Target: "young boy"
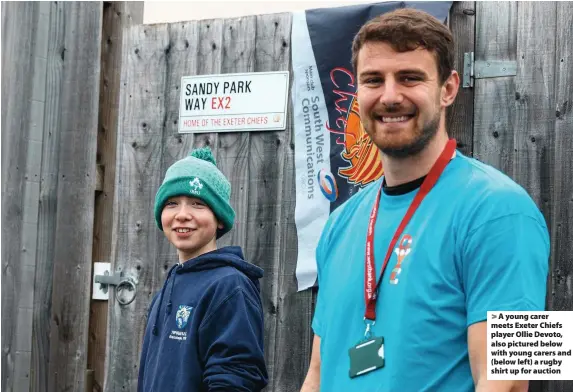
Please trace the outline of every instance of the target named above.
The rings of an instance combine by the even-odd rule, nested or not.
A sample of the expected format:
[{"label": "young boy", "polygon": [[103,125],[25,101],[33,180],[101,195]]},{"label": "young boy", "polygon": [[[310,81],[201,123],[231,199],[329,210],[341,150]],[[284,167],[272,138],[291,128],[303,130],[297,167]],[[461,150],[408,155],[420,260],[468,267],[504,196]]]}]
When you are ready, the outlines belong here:
[{"label": "young boy", "polygon": [[173,164],[168,170],[155,198],[155,217],[158,226],[177,250],[179,261],[169,272],[163,288],[152,300],[146,327],[139,370],[138,391],[143,392],[239,391],[250,392],[263,390],[268,381],[263,346],[263,313],[260,295],[259,279],[264,275],[262,269],[245,261],[240,247],[224,247],[218,250],[215,241],[233,227],[235,213],[229,203],[231,190],[230,183],[219,170],[209,148],[196,149],[187,157]]}]

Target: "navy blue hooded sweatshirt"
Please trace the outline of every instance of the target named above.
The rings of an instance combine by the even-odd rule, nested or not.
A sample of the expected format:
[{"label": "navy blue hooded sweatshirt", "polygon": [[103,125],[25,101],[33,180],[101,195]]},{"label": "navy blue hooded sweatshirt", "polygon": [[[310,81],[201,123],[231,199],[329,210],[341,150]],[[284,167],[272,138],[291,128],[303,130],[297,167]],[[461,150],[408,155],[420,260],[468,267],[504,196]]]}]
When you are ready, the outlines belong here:
[{"label": "navy blue hooded sweatshirt", "polygon": [[201,255],[182,264],[175,265],[169,272],[162,290],[155,295],[150,306],[140,362],[138,392],[204,392],[226,391],[257,392],[266,386],[268,377],[264,359],[263,338],[264,332],[259,280],[263,275],[262,269],[245,261],[240,247],[226,247]]}]

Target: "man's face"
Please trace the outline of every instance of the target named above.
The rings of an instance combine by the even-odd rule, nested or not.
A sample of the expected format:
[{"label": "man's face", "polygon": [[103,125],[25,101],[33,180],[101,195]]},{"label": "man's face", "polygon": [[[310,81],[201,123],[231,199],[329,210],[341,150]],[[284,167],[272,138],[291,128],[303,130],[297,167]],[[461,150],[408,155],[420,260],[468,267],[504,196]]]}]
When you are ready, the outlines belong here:
[{"label": "man's face", "polygon": [[448,82],[442,86],[439,81],[436,59],[432,53],[424,49],[418,49],[406,52],[396,52],[389,44],[382,42],[367,42],[359,51],[357,68],[358,80],[357,96],[364,129],[382,152],[392,157],[403,157],[417,154],[426,146],[436,133],[440,125],[442,111],[451,103],[448,99]]}]

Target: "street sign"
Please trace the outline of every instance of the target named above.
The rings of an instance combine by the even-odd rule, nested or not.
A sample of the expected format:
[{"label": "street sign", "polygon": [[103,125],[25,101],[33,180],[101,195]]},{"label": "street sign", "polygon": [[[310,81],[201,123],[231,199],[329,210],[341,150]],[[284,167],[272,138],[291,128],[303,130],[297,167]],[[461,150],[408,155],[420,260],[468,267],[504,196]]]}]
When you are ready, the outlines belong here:
[{"label": "street sign", "polygon": [[289,71],[244,73],[214,75],[184,76],[181,80],[181,95],[179,117],[179,133],[231,132],[244,131],[284,130],[286,125],[289,79]]}]

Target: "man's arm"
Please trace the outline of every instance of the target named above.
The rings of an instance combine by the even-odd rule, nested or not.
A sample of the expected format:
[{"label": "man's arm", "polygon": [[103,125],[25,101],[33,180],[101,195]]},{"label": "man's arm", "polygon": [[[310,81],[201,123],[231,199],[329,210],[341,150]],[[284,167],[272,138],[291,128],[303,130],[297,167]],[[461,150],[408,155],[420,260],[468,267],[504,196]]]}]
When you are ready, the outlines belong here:
[{"label": "man's arm", "polygon": [[469,356],[472,374],[474,381],[476,392],[527,392],[529,381],[509,380],[499,381],[487,380],[487,322],[479,322],[472,325],[468,329],[468,346]]},{"label": "man's arm", "polygon": [[462,267],[463,287],[466,295],[468,352],[473,379],[478,392],[491,391],[508,391],[515,392],[527,391],[529,381],[487,381],[487,311],[544,311],[549,261],[550,244],[547,228],[540,213],[534,211],[534,203],[517,192],[503,193],[499,192],[487,202],[490,209],[484,208],[482,214],[472,222],[472,227],[462,244]]},{"label": "man's arm", "polygon": [[314,337],[310,363],[308,371],[304,382],[300,392],[319,392],[320,388],[320,368],[321,364],[320,351],[320,337],[315,334]]}]

